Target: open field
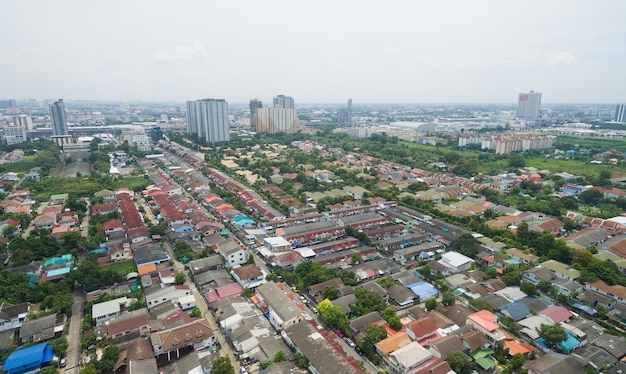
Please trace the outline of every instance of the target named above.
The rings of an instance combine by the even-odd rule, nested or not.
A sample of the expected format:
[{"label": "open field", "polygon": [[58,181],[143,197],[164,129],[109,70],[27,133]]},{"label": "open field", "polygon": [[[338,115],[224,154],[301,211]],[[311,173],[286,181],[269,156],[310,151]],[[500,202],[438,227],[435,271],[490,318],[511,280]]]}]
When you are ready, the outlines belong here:
[{"label": "open field", "polygon": [[137,270],[136,266],[132,260],[128,260],[130,261],[118,262],[107,266],[106,268],[114,271],[117,273],[125,275],[131,272],[133,272]]},{"label": "open field", "polygon": [[29,156],[25,156],[23,159],[16,163],[4,164],[0,165],[7,172],[24,173],[28,173],[30,169],[40,166],[37,159],[39,155],[31,155]]}]

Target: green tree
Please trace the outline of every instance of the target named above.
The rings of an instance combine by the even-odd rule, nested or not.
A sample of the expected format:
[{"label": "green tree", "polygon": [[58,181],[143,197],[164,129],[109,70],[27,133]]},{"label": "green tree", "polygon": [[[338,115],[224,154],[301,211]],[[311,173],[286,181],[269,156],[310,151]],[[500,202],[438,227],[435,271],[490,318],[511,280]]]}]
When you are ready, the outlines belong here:
[{"label": "green tree", "polygon": [[508,286],[519,286],[522,278],[524,274],[520,271],[514,270],[516,271],[511,271],[507,273],[502,277],[502,281]]},{"label": "green tree", "polygon": [[433,298],[427,300],[426,299],[425,306],[428,312],[436,309],[438,305],[438,304],[437,300]]},{"label": "green tree", "polygon": [[451,368],[458,374],[468,374],[472,373],[475,365],[474,364],[467,355],[462,352],[456,351],[452,351],[448,356],[447,361]]},{"label": "green tree", "polygon": [[548,295],[554,293],[555,289],[551,282],[550,282],[546,280],[540,280],[538,284],[537,285],[537,289],[541,292]]},{"label": "green tree", "polygon": [[520,284],[520,290],[529,296],[534,296],[539,294],[537,287],[532,283],[527,281],[522,281]]},{"label": "green tree", "polygon": [[367,327],[365,339],[364,337],[363,342],[371,348],[369,349],[373,349],[374,345],[378,342],[386,338],[387,336],[387,330],[383,326],[377,325],[371,325]]},{"label": "green tree", "polygon": [[56,374],[58,373],[56,365],[50,365],[52,366],[47,366],[43,368],[39,371],[39,374]]},{"label": "green tree", "polygon": [[275,354],[273,360],[274,363],[286,361],[287,360],[287,356],[285,354],[282,350],[278,350]]},{"label": "green tree", "polygon": [[453,292],[451,291],[447,291],[442,294],[442,302],[441,300],[442,305],[446,306],[450,306],[455,304],[456,298]]},{"label": "green tree", "polygon": [[604,197],[602,192],[594,189],[588,189],[578,194],[578,199],[586,204],[593,206],[597,205],[602,201]]},{"label": "green tree", "polygon": [[211,373],[214,374],[234,374],[234,369],[231,362],[229,357],[227,356],[221,356],[215,359],[212,361],[213,367]]},{"label": "green tree", "polygon": [[389,325],[392,329],[396,331],[400,331],[402,329],[403,325],[399,317],[397,316],[392,316],[388,321]]},{"label": "green tree", "polygon": [[186,278],[185,274],[181,272],[181,273],[176,274],[174,281],[175,284],[178,285],[182,285],[185,283],[186,279]]},{"label": "green tree", "polygon": [[456,251],[466,256],[471,257],[475,256],[479,252],[475,245],[475,241],[474,237],[470,234],[462,234],[456,241],[454,245]]},{"label": "green tree", "polygon": [[477,310],[487,310],[491,312],[493,312],[493,308],[485,301],[480,299],[473,299],[469,301],[469,304]]},{"label": "green tree", "polygon": [[296,352],[294,356],[297,366],[301,368],[306,368],[309,366],[309,362],[307,358],[301,353],[300,352]]},{"label": "green tree", "polygon": [[518,353],[514,355],[510,359],[509,363],[514,370],[521,368],[525,363],[527,358],[523,355],[519,353]]},{"label": "green tree", "polygon": [[391,307],[388,307],[384,309],[381,314],[384,320],[388,322],[393,317],[397,316],[397,313],[395,309]]},{"label": "green tree", "polygon": [[338,289],[334,286],[326,286],[323,291],[322,296],[326,299],[330,300],[334,300],[340,297],[340,294]]},{"label": "green tree", "polygon": [[191,317],[200,318],[202,317],[202,313],[200,309],[196,307],[196,308],[193,309],[190,314]]},{"label": "green tree", "polygon": [[545,339],[548,344],[552,347],[558,343],[567,340],[567,334],[565,330],[559,325],[550,325],[542,324],[538,330],[539,336]]},{"label": "green tree", "polygon": [[58,356],[61,356],[65,354],[69,346],[66,337],[60,337],[50,342],[52,345],[53,349],[53,353]]}]

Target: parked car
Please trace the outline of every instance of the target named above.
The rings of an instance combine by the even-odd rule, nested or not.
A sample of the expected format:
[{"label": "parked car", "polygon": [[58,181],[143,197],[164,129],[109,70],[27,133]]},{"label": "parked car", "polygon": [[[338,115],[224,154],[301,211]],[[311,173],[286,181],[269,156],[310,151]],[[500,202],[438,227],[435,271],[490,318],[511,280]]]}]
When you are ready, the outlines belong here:
[{"label": "parked car", "polygon": [[345,340],[345,341],[350,347],[354,348],[356,345],[351,339],[346,337]]},{"label": "parked car", "polygon": [[66,366],[66,358],[62,358],[59,363],[59,367],[61,368],[65,368]]},{"label": "parked car", "polygon": [[341,338],[343,338],[345,336],[341,330],[337,329],[335,329],[335,333]]}]

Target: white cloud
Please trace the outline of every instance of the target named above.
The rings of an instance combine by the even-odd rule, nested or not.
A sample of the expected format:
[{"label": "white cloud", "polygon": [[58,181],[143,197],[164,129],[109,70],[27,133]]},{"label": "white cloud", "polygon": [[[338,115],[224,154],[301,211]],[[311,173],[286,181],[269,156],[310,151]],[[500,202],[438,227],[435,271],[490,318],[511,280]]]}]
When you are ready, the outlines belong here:
[{"label": "white cloud", "polygon": [[152,59],[157,62],[162,63],[166,63],[186,61],[201,61],[207,58],[208,54],[204,46],[200,43],[196,42],[191,46],[178,46],[168,51],[161,51],[157,52],[152,55]]},{"label": "white cloud", "polygon": [[548,63],[553,68],[567,68],[576,66],[578,63],[576,59],[573,55],[566,51],[562,51],[554,55],[550,56]]}]

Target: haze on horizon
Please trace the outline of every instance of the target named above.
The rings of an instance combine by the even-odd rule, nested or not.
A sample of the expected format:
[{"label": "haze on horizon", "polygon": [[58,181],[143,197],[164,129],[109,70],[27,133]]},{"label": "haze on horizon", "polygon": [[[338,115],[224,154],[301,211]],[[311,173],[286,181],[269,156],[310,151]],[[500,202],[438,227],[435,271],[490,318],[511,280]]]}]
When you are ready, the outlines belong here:
[{"label": "haze on horizon", "polygon": [[255,96],[267,103],[277,94],[291,95],[298,102],[344,102],[350,97],[360,103],[495,103],[516,102],[518,92],[539,91],[545,103],[626,103],[626,25],[623,21],[626,2],[606,1],[584,2],[558,1],[418,1],[402,0],[385,3],[378,1],[232,1],[228,2],[188,1],[124,1],[88,2],[73,0],[51,2],[42,0],[26,1],[10,0],[3,3],[3,21],[0,25],[0,98],[58,98],[73,99],[182,101],[209,97],[224,98],[231,102],[246,102]]}]

